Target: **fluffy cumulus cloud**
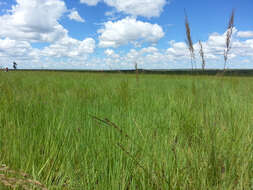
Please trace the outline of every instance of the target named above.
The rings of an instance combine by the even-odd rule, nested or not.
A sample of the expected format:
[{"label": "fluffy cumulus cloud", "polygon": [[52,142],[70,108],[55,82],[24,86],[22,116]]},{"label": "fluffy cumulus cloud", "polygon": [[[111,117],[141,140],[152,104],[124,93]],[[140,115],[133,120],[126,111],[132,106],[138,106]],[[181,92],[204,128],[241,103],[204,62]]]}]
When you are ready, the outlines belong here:
[{"label": "fluffy cumulus cloud", "polygon": [[[141,16],[150,18],[153,17],[159,17],[162,12],[164,7],[168,1],[164,0],[103,0],[104,4],[105,3],[109,6],[113,7],[119,12],[121,12],[135,16]],[[81,3],[85,3],[89,5],[95,5],[100,1],[98,0],[80,0]]]},{"label": "fluffy cumulus cloud", "polygon": [[253,38],[253,31],[239,31],[237,34],[238,37],[243,38]]},{"label": "fluffy cumulus cloud", "polygon": [[112,56],[114,54],[114,50],[110,49],[107,49],[103,52],[107,55],[105,56]]},{"label": "fluffy cumulus cloud", "polygon": [[11,8],[8,13],[0,17],[0,22],[1,28],[0,33],[0,37],[8,37],[12,39],[21,40],[26,40],[32,42],[51,42],[56,40],[62,36],[65,35],[66,31],[58,22],[60,18],[67,10],[64,2],[60,0],[16,0],[17,4]]},{"label": "fluffy cumulus cloud", "polygon": [[[222,56],[223,57],[225,45],[226,37],[226,31],[222,34],[214,33],[210,35],[207,41],[203,42],[203,47],[207,58],[219,60]],[[234,58],[244,56],[249,56],[253,55],[253,54],[251,53],[253,49],[252,39],[248,39],[244,41],[240,40],[241,39],[237,37],[240,35],[241,31],[238,31],[235,27],[233,30],[233,34],[231,44],[230,58]],[[194,46],[197,52],[198,52],[199,48],[199,46],[197,42]]]},{"label": "fluffy cumulus cloud", "polygon": [[[68,63],[75,61],[80,64],[84,61],[84,58],[87,58],[89,54],[93,53],[95,48],[95,40],[91,38],[87,38],[81,41],[75,39],[67,36],[62,39],[53,43],[50,45],[42,49],[33,48],[31,44],[25,41],[16,40],[12,40],[8,38],[0,39],[0,63],[11,64],[14,60],[20,63],[24,66],[28,64],[28,68],[41,66],[36,63],[43,62],[45,59],[49,65],[53,66],[54,61],[50,64],[49,64],[48,60],[55,60],[57,58],[64,59]],[[58,67],[62,66],[67,67],[63,64],[59,64]],[[66,59],[70,58],[70,60]]]},{"label": "fluffy cumulus cloud", "polygon": [[78,22],[80,22],[84,23],[85,21],[79,14],[76,10],[72,9],[74,10],[71,10],[70,14],[68,15],[69,19],[74,20]]},{"label": "fluffy cumulus cloud", "polygon": [[136,16],[152,17],[156,17],[160,16],[160,15],[163,10],[164,5],[165,7],[166,1],[166,0],[123,0],[103,0],[110,6],[115,7],[117,11],[122,12]]},{"label": "fluffy cumulus cloud", "polygon": [[151,47],[153,46],[150,47],[142,48],[140,52],[143,53],[154,53],[160,51],[155,47]]},{"label": "fluffy cumulus cloud", "polygon": [[[156,48],[157,47],[149,46],[151,47],[147,47],[138,49],[130,49],[128,52],[121,54],[116,53],[114,50],[110,50],[110,49],[105,51],[105,54],[107,54],[107,57],[103,60],[100,62],[104,62],[107,66],[108,67],[105,66],[106,69],[134,69],[136,63],[138,64],[138,68],[144,68],[148,69],[153,68],[162,68],[160,67],[168,68],[168,60],[167,56],[165,52]],[[118,56],[113,56],[116,55]]]},{"label": "fluffy cumulus cloud", "polygon": [[171,59],[171,60],[184,58],[188,56],[189,55],[187,45],[186,46],[185,42],[180,42],[170,41],[169,44],[170,44],[170,48],[167,49],[167,53],[168,55]]},{"label": "fluffy cumulus cloud", "polygon": [[[222,34],[214,33],[210,34],[207,40],[202,42],[204,52],[207,59],[219,59],[223,55],[225,47],[226,35],[226,31]],[[190,56],[188,48],[185,42],[180,42],[170,41],[170,48],[167,49],[167,52],[170,57],[173,57],[177,59],[182,58],[187,58]],[[234,45],[239,42],[238,39],[234,38],[237,34],[237,30],[235,29],[234,28],[234,33],[232,41],[232,51],[236,51]],[[195,54],[197,58],[198,57],[200,48],[198,41],[193,46],[195,50]]]},{"label": "fluffy cumulus cloud", "polygon": [[[0,23],[1,27],[0,34],[0,62],[7,62],[9,63],[14,60],[24,63],[24,62],[37,63],[46,60],[62,57],[67,57],[73,60],[80,60],[80,58],[85,57],[94,52],[95,46],[95,40],[91,38],[80,40],[75,39],[69,36],[68,31],[58,22],[64,14],[68,12],[64,0],[16,0],[16,4],[11,7],[4,15],[0,16]],[[77,11],[73,9],[68,16],[69,18],[80,22],[84,22],[84,19],[81,18]],[[49,42],[48,46],[42,49],[33,48],[33,43],[37,42]]]},{"label": "fluffy cumulus cloud", "polygon": [[128,44],[129,43],[142,43],[144,42],[157,43],[159,39],[161,39],[164,35],[164,33],[162,27],[156,24],[152,24],[147,22],[138,21],[134,18],[127,17],[127,18],[115,22],[109,21],[105,23],[104,24],[104,28],[99,30],[98,33],[100,34],[99,39],[99,46],[102,47],[113,47],[115,48],[119,46]]},{"label": "fluffy cumulus cloud", "polygon": [[[104,57],[88,56],[96,50],[96,41],[92,38],[76,39],[70,36],[69,31],[60,23],[60,19],[65,15],[70,19],[80,22],[85,22],[76,9],[68,10],[64,0],[16,0],[16,4],[1,14],[0,19],[0,66],[5,65],[11,66],[12,61],[17,61],[20,68],[40,68],[40,64],[44,63],[50,68],[67,68],[118,69],[134,69],[134,65],[137,61],[139,68],[153,69],[156,68],[168,69],[181,68],[191,68],[189,52],[188,48],[185,42],[181,41],[169,41],[167,47],[159,48],[155,45],[165,35],[162,27],[157,24],[137,20],[136,16],[153,17],[160,15],[167,1],[163,0],[100,0],[116,9],[112,9],[112,16],[116,12],[123,12],[127,14],[132,15],[120,20],[108,21],[103,24],[102,28],[97,31],[98,42],[100,47],[104,48]],[[233,68],[252,68],[253,58],[253,31],[241,31],[234,28],[232,39],[232,48],[229,55],[228,67]],[[223,68],[223,56],[226,38],[226,30],[223,34],[215,33],[210,34],[206,40],[202,41],[207,67],[208,68]],[[201,68],[201,59],[199,56],[199,45],[197,41],[194,44],[197,67]],[[99,0],[82,0],[80,1],[89,5],[96,5]],[[128,44],[133,44],[135,48],[127,50],[125,48],[114,49]],[[46,47],[35,48],[34,43],[42,43]]]},{"label": "fluffy cumulus cloud", "polygon": [[[202,42],[202,43],[206,61],[207,59],[207,64],[209,63],[210,68],[213,68],[222,67],[223,60],[223,56],[225,47],[226,35],[226,31],[222,34],[214,33],[209,36],[207,40]],[[240,32],[235,28],[234,27],[233,33],[231,50],[229,54],[229,62],[236,64],[236,60],[241,58],[242,56],[245,57],[250,57],[253,61],[253,40],[251,39],[247,39],[249,40],[242,41],[238,38],[237,37]],[[171,61],[177,62],[186,60],[189,60],[190,56],[189,51],[187,45],[183,42],[177,42],[171,41],[170,44],[170,48],[167,49],[167,53],[168,57]],[[194,46],[196,58],[196,61],[200,67],[201,62],[199,54],[200,47],[197,41],[193,46]],[[219,63],[218,65],[215,63]]]},{"label": "fluffy cumulus cloud", "polygon": [[7,38],[2,38],[4,39],[0,39],[0,52],[7,57],[16,58],[28,58],[29,54],[31,53],[33,49],[31,45],[28,42],[24,41],[18,41]]},{"label": "fluffy cumulus cloud", "polygon": [[[188,48],[185,42],[170,41],[167,49],[159,49],[155,46],[151,46],[143,48],[138,48],[129,50],[128,52],[120,55],[114,51],[109,49],[105,53],[110,57],[104,60],[104,61],[110,68],[117,69],[121,68],[132,69],[134,68],[134,63],[137,62],[140,68],[145,68],[149,69],[153,68],[168,69],[173,69],[177,68],[180,69],[191,68],[190,56]],[[234,27],[234,31],[232,41],[232,48],[229,55],[229,61],[227,66],[230,68],[252,68],[253,56],[253,39],[248,39],[243,41],[238,38],[238,33],[241,31],[237,31]],[[202,42],[204,52],[206,61],[206,68],[218,68],[223,69],[223,56],[225,45],[226,36],[226,32],[222,33],[224,34],[213,33],[209,36],[207,40]],[[196,61],[193,65],[193,67],[201,68],[201,59],[199,55],[200,46],[197,41],[194,45]],[[114,58],[112,55],[117,54],[118,56]]]},{"label": "fluffy cumulus cloud", "polygon": [[95,40],[91,38],[87,38],[82,41],[77,40],[73,38],[67,37],[64,38],[49,46],[44,48],[41,53],[45,56],[54,57],[78,57],[84,56],[84,55],[93,53],[95,48]]},{"label": "fluffy cumulus cloud", "polygon": [[106,49],[104,52],[107,57],[115,58],[119,58],[120,57],[117,53],[116,54],[114,50],[110,49]]},{"label": "fluffy cumulus cloud", "polygon": [[80,0],[80,3],[84,3],[90,6],[94,6],[98,4],[97,3],[101,0]]},{"label": "fluffy cumulus cloud", "polygon": [[23,62],[21,63],[28,62],[38,63],[40,59],[39,52],[39,50],[35,48],[32,47],[31,44],[26,41],[14,40],[7,37],[8,38],[0,38],[0,67],[4,66],[8,66],[11,67],[11,63],[14,61],[17,61],[18,63]]}]

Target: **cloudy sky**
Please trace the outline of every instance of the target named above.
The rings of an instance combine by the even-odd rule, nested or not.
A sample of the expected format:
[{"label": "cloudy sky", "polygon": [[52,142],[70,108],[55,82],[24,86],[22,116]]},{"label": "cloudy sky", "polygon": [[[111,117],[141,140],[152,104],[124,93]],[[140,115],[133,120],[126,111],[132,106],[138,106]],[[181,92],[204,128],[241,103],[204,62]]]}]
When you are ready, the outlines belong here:
[{"label": "cloudy sky", "polygon": [[176,69],[191,68],[188,49],[185,43],[184,9],[186,9],[189,19],[196,56],[196,66],[200,68],[199,49],[198,40],[202,41],[207,64],[207,68],[223,68],[223,54],[225,46],[225,38],[227,26],[232,9],[235,8],[235,27],[233,31],[232,49],[229,58],[228,68],[253,68],[253,4],[252,0],[124,0],[0,0],[0,67],[12,67],[12,61],[18,62],[18,68],[31,69],[119,69],[127,69],[134,68],[134,63],[138,61],[139,67],[147,69]]}]

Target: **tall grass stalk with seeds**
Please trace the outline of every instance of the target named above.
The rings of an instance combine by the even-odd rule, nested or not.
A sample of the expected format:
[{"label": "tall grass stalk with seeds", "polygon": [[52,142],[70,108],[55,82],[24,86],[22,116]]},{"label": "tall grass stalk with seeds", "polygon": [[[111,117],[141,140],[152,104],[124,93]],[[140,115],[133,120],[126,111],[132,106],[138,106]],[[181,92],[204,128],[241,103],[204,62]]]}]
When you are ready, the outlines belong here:
[{"label": "tall grass stalk with seeds", "polygon": [[136,79],[137,83],[139,80],[139,75],[138,66],[138,62],[135,62],[135,67]]},{"label": "tall grass stalk with seeds", "polygon": [[195,56],[193,44],[191,36],[191,31],[189,23],[188,18],[186,11],[185,12],[185,21],[186,37],[186,43],[188,47],[190,54],[191,62],[192,72],[193,70],[193,65],[195,58]]},{"label": "tall grass stalk with seeds", "polygon": [[235,10],[232,10],[231,17],[230,15],[229,23],[227,29],[226,36],[226,40],[225,42],[226,44],[224,52],[224,72],[225,72],[227,65],[227,64],[229,53],[231,49],[232,45],[231,44],[232,37],[234,25],[234,20]]},{"label": "tall grass stalk with seeds", "polygon": [[203,46],[200,40],[199,39],[199,44],[200,48],[199,52],[202,62],[202,72],[203,70],[204,72],[206,63],[204,55]]}]

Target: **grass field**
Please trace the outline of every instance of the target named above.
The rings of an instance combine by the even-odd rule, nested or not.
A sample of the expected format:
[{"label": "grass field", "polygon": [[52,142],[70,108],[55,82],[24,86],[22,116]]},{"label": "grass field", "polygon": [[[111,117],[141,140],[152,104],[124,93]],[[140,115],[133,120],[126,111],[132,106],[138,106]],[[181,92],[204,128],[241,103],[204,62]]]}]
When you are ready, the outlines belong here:
[{"label": "grass field", "polygon": [[[95,189],[108,190],[157,189],[166,190],[173,189],[203,190],[207,189],[242,190],[253,189],[253,77],[193,76],[141,75],[137,84],[134,74],[105,74],[50,72],[12,72],[6,73],[0,72],[0,168],[0,189],[11,189],[16,185],[17,189],[27,188],[42,189],[62,189],[85,190]],[[45,185],[31,185],[31,180],[36,180]],[[24,171],[28,176],[19,174]]]}]

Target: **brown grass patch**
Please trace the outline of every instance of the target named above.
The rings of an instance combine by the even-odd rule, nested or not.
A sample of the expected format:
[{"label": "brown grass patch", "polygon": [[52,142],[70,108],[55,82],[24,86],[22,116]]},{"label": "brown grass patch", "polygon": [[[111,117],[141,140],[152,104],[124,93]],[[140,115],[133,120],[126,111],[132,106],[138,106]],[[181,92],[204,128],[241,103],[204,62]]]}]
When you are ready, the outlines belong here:
[{"label": "brown grass patch", "polygon": [[9,187],[13,189],[15,189],[19,187],[23,188],[25,190],[30,190],[34,188],[44,190],[49,190],[43,184],[36,180],[31,179],[28,174],[25,173],[20,171],[16,171],[11,169],[5,165],[1,165],[0,168],[0,184],[2,184],[7,187]]}]

